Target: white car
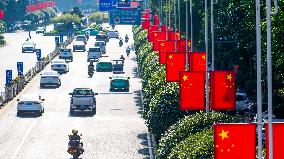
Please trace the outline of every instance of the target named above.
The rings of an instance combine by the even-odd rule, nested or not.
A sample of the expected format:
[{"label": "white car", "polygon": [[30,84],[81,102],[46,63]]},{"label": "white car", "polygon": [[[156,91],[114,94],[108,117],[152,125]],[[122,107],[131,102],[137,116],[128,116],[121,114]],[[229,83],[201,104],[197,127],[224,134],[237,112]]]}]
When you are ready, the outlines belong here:
[{"label": "white car", "polygon": [[39,115],[40,117],[44,112],[44,108],[43,101],[46,99],[42,99],[41,96],[37,95],[28,94],[24,94],[20,99],[17,99],[18,102],[17,107],[17,116],[19,116],[23,114],[24,113],[35,113]]},{"label": "white car", "polygon": [[31,41],[25,41],[22,45],[22,53],[26,53],[27,51],[32,52],[32,53],[36,51],[36,46],[35,42]]},{"label": "white car", "polygon": [[37,34],[41,33],[44,34],[46,30],[45,27],[38,27],[36,31],[36,35]]},{"label": "white car", "polygon": [[51,62],[51,70],[57,71],[59,73],[65,73],[69,72],[69,67],[68,63],[64,60],[60,59],[58,59]]},{"label": "white car", "polygon": [[40,84],[40,88],[42,88],[46,86],[55,86],[59,87],[61,86],[61,82],[60,75],[59,76],[58,72],[54,71],[50,71],[46,72],[43,72],[45,73],[41,74]]},{"label": "white car", "polygon": [[95,44],[96,47],[100,47],[101,51],[103,54],[106,53],[106,43],[103,41],[96,41]]},{"label": "white car", "polygon": [[63,48],[59,50],[59,59],[70,60],[72,63],[73,60],[73,56],[72,49],[69,49]]},{"label": "white car", "polygon": [[120,39],[119,38],[119,32],[116,30],[110,30],[112,31],[108,31],[107,36],[108,34],[109,39],[112,38]]},{"label": "white car", "polygon": [[93,60],[97,61],[102,55],[102,53],[100,47],[92,47],[91,49],[90,47],[88,51],[87,62],[90,62],[90,60]]},{"label": "white car", "polygon": [[85,53],[86,49],[86,44],[82,41],[75,41],[73,44],[73,52],[78,51],[76,50],[84,51]]}]

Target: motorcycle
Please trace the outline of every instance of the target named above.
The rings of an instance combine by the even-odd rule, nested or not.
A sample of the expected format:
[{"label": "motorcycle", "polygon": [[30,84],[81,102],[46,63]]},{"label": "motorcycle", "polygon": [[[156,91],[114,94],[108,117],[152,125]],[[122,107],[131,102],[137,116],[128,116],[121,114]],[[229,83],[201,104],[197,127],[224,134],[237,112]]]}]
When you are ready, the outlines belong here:
[{"label": "motorcycle", "polygon": [[89,65],[88,68],[88,75],[91,79],[94,73],[94,66],[93,65]]},{"label": "motorcycle", "polygon": [[125,38],[125,43],[128,43],[129,39],[127,35]]},{"label": "motorcycle", "polygon": [[126,51],[127,56],[129,56],[130,52],[130,48],[127,48]]},{"label": "motorcycle", "polygon": [[67,152],[74,157],[72,158],[74,159],[78,159],[81,154],[83,154],[84,150],[83,149],[83,143],[80,142],[80,140],[70,140],[68,144],[68,148]]},{"label": "motorcycle", "polygon": [[121,39],[119,42],[119,43],[120,48],[123,44],[123,41]]}]

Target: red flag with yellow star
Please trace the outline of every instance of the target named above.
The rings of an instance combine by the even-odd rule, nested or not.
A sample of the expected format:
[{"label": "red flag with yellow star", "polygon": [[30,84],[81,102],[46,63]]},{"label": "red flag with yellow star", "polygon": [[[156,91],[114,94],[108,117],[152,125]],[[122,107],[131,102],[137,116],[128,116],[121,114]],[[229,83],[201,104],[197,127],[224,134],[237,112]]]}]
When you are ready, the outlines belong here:
[{"label": "red flag with yellow star", "polygon": [[180,35],[179,32],[172,31],[168,31],[168,40],[178,40]]},{"label": "red flag with yellow star", "polygon": [[[273,134],[273,159],[284,159],[284,155],[283,150],[284,152],[284,145],[283,147],[284,141],[284,124],[283,122],[281,123],[274,123],[272,124]],[[269,145],[268,126],[266,122],[265,126],[266,134],[266,159],[269,159],[268,153],[269,151]]]},{"label": "red flag with yellow star", "polygon": [[153,36],[154,36],[152,32],[155,31],[156,31],[160,28],[159,27],[158,25],[153,25],[149,27],[148,30],[148,42],[153,42]]},{"label": "red flag with yellow star", "polygon": [[190,71],[206,71],[206,53],[204,52],[191,52],[189,53],[190,57]]},{"label": "red flag with yellow star", "polygon": [[236,104],[236,76],[234,71],[211,71],[210,74],[210,106],[212,110],[235,110]]},{"label": "red flag with yellow star", "polygon": [[151,24],[149,20],[144,20],[142,23],[142,29],[149,29],[149,28]]},{"label": "red flag with yellow star", "polygon": [[205,73],[196,71],[196,72],[187,71],[183,71],[179,73],[179,78],[180,98],[180,110],[204,110],[205,104],[204,100],[205,92],[205,86],[204,88],[205,80]]},{"label": "red flag with yellow star", "polygon": [[168,41],[164,40],[166,41],[159,41],[160,45],[159,46],[159,60],[160,64],[166,64],[166,53],[169,52],[174,52],[174,41]]},{"label": "red flag with yellow star", "polygon": [[169,82],[178,82],[179,80],[179,74],[181,71],[185,71],[185,62],[186,54],[183,52],[167,52],[166,55],[166,81]]},{"label": "red flag with yellow star", "polygon": [[167,30],[168,29],[168,32],[170,30],[169,26],[168,28],[167,27],[166,25],[162,25],[161,27],[161,31],[166,32]]},{"label": "red flag with yellow star", "polygon": [[160,41],[166,40],[166,32],[160,31],[154,31],[152,32],[154,36],[153,37],[153,51],[159,51],[160,44],[159,40]]},{"label": "red flag with yellow star", "polygon": [[216,124],[212,127],[214,127],[214,159],[256,159],[256,124],[252,124],[228,123],[229,124],[223,123],[225,124]]}]

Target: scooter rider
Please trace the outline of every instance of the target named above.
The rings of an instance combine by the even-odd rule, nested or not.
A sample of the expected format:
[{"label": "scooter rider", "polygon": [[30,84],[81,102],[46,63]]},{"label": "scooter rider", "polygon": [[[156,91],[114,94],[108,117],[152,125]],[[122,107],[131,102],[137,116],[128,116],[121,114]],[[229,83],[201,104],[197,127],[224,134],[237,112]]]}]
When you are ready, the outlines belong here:
[{"label": "scooter rider", "polygon": [[123,39],[120,37],[119,41],[119,45],[122,46],[123,44]]},{"label": "scooter rider", "polygon": [[120,59],[123,60],[123,64],[125,59],[124,57],[125,56],[121,55]]},{"label": "scooter rider", "polygon": [[68,144],[70,147],[70,141],[74,141],[75,140],[79,142],[78,149],[81,151],[80,154],[83,154],[84,150],[83,148],[83,144],[81,141],[80,143],[81,137],[82,136],[78,135],[78,130],[76,129],[72,129],[72,134],[68,135],[69,137],[69,144]]},{"label": "scooter rider", "polygon": [[129,46],[126,48],[127,57],[128,55],[129,57],[130,51],[131,50]]},{"label": "scooter rider", "polygon": [[127,43],[129,39],[128,35],[126,33],[125,38],[125,42]]},{"label": "scooter rider", "polygon": [[93,61],[90,61],[90,64],[88,66],[88,72],[92,71],[93,73],[94,69],[94,66]]}]

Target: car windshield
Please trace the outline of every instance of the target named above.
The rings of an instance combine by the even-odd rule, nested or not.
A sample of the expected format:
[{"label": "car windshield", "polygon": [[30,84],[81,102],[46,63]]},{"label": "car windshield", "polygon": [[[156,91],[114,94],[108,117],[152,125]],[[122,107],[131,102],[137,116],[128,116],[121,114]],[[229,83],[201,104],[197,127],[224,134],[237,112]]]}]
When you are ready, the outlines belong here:
[{"label": "car windshield", "polygon": [[242,95],[237,95],[236,97],[236,101],[242,101],[246,100],[246,97]]},{"label": "car windshield", "polygon": [[89,48],[89,52],[100,52],[100,48]]},{"label": "car windshield", "polygon": [[41,75],[58,75],[57,72],[46,72]]},{"label": "car windshield", "polygon": [[115,59],[113,62],[114,65],[119,65],[123,64],[123,61],[119,60],[116,61]]},{"label": "car windshield", "polygon": [[71,49],[60,49],[60,52],[71,52]]},{"label": "car windshield", "polygon": [[25,44],[23,45],[34,45],[34,42],[28,41],[23,43]]},{"label": "car windshield", "polygon": [[38,27],[37,30],[44,30],[44,28],[42,27]]},{"label": "car windshield", "polygon": [[112,67],[112,63],[108,62],[99,62],[98,64],[102,67]]},{"label": "car windshield", "polygon": [[94,95],[93,91],[90,89],[75,89],[73,93],[73,95]]},{"label": "car windshield", "polygon": [[129,85],[129,81],[127,80],[119,79],[115,79],[111,81],[111,85],[118,86],[128,86]]},{"label": "car windshield", "polygon": [[97,42],[96,41],[95,46],[104,46],[104,43],[102,42]]}]

